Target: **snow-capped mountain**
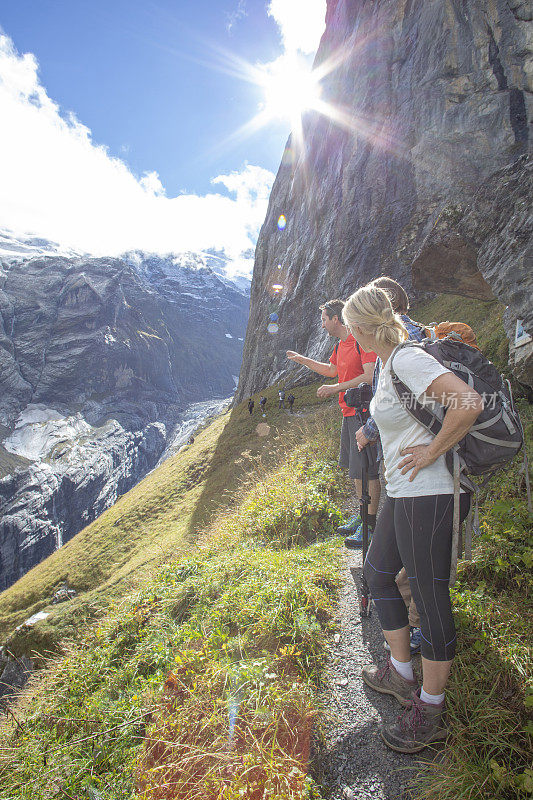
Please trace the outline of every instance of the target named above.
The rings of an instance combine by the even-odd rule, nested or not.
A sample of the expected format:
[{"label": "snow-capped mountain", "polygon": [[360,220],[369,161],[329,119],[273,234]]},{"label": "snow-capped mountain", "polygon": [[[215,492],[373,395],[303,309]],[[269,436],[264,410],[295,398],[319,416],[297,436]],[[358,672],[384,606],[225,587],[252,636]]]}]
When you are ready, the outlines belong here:
[{"label": "snow-capped mountain", "polygon": [[5,588],[97,516],[155,466],[191,404],[232,396],[240,366],[250,298],[245,288],[212,270],[210,260],[221,262],[218,255],[187,253],[163,256],[136,252],[117,258],[99,258],[65,252],[48,241],[32,238],[18,240],[5,234],[0,239],[0,557],[0,589]]},{"label": "snow-capped mountain", "polygon": [[[136,250],[119,255],[119,258],[136,267],[148,276],[152,273],[164,273],[169,278],[180,276],[185,279],[187,273],[198,271],[211,272],[224,282],[238,288],[242,293],[250,295],[251,278],[245,274],[235,273],[233,261],[222,251],[208,250],[199,252],[187,251],[176,253],[159,254]],[[55,242],[40,237],[28,235],[16,235],[6,229],[0,229],[0,268],[13,262],[37,257],[56,256],[71,258],[90,258],[91,254],[63,246]],[[253,267],[253,252],[244,255]]]},{"label": "snow-capped mountain", "polygon": [[83,253],[69,248],[63,247],[57,243],[39,237],[27,235],[16,235],[5,229],[0,229],[0,262],[10,263],[19,260],[26,260],[33,257],[49,255],[55,256],[74,257],[83,255]]}]

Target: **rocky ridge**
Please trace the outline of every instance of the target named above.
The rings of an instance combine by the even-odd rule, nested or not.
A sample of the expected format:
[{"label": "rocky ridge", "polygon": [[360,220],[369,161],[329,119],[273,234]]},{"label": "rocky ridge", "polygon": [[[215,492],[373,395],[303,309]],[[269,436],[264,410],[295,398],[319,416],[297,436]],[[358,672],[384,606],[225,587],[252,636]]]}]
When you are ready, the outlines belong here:
[{"label": "rocky ridge", "polygon": [[[306,372],[286,362],[285,349],[293,349],[322,359],[330,348],[319,324],[317,306],[327,298],[348,296],[354,289],[383,273],[396,278],[414,295],[429,291],[460,293],[479,298],[497,297],[509,305],[508,325],[513,331],[517,318],[522,318],[527,332],[533,332],[530,304],[533,280],[531,268],[531,168],[529,159],[533,80],[533,14],[527,2],[455,0],[328,0],[325,31],[314,64],[321,74],[322,99],[331,107],[331,115],[308,112],[303,119],[303,145],[294,134],[289,138],[271,195],[267,216],[258,241],[252,285],[250,315],[237,400],[241,400],[255,387],[283,379],[299,380]],[[516,356],[522,381],[533,382],[532,353],[522,349]],[[268,335],[270,315],[277,314],[278,333]]]}]

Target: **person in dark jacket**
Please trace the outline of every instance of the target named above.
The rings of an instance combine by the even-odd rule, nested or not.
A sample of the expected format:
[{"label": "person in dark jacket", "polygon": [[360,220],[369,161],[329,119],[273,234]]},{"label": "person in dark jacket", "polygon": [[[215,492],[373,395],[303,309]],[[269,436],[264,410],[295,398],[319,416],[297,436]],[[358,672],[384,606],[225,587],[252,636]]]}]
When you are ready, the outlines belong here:
[{"label": "person in dark jacket", "polygon": [[248,402],[248,406],[249,414],[252,415],[253,413],[254,408],[255,404],[253,399],[254,398],[250,397]]}]

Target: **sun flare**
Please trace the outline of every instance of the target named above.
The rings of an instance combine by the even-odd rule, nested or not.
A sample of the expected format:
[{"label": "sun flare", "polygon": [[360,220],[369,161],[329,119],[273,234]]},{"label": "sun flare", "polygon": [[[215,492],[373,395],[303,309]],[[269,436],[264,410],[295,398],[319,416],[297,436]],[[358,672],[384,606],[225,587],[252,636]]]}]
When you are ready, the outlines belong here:
[{"label": "sun flare", "polygon": [[283,119],[289,120],[293,126],[299,123],[302,114],[306,111],[317,107],[320,101],[320,85],[316,75],[303,60],[293,57],[286,56],[279,59],[263,71],[260,82],[264,92],[264,104],[262,110],[262,114],[266,120]]},{"label": "sun flare", "polygon": [[[381,148],[396,152],[398,148],[383,118],[378,114],[371,115],[347,106],[340,101],[334,102],[325,98],[332,90],[325,88],[327,79],[339,69],[345,70],[345,62],[354,56],[354,49],[341,46],[312,69],[308,58],[297,52],[287,52],[274,61],[266,64],[253,64],[225,50],[217,50],[219,60],[216,65],[208,62],[209,66],[245,81],[260,90],[262,97],[256,114],[225,139],[217,144],[217,153],[236,142],[240,142],[275,123],[284,122],[290,125],[292,140],[291,144],[293,157],[305,156],[307,148],[304,119],[305,112],[313,111],[347,133],[371,141]],[[363,51],[375,41],[374,35],[362,36],[356,48],[360,58]]]}]

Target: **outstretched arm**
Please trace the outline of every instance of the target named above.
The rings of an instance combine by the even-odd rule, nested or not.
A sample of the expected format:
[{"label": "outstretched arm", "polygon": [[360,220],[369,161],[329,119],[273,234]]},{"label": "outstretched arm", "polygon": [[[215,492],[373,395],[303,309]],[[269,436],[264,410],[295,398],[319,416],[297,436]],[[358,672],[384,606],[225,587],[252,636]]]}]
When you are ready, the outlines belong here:
[{"label": "outstretched arm", "polygon": [[288,359],[300,364],[323,376],[332,378],[337,375],[337,366],[330,363],[319,362],[315,360],[306,357],[294,351],[288,350],[286,354]]}]

